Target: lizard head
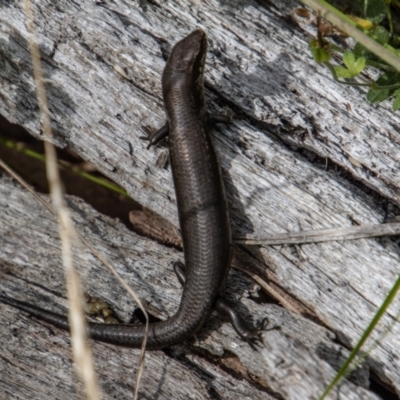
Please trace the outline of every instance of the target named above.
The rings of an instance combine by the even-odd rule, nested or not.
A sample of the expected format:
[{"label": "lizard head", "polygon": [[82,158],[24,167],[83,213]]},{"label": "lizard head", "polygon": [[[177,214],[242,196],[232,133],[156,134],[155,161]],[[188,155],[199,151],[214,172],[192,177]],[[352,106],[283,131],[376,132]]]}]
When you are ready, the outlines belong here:
[{"label": "lizard head", "polygon": [[202,75],[204,67],[207,49],[207,38],[205,33],[202,29],[197,29],[176,44],[173,49],[168,59],[167,63],[168,67],[175,71],[192,74],[196,76]]}]

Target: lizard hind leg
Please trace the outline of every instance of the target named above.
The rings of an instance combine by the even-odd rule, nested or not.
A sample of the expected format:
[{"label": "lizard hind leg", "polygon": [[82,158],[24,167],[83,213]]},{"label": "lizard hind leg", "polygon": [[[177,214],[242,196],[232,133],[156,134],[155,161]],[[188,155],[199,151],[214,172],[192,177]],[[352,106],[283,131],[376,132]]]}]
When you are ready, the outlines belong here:
[{"label": "lizard hind leg", "polygon": [[[215,306],[215,310],[220,314],[228,318],[238,335],[245,341],[252,342],[260,340],[260,336],[265,327],[267,323],[267,319],[263,321],[260,327],[255,328],[247,321],[243,318],[229,301],[223,296],[219,296],[216,302]],[[184,273],[185,267],[183,263],[179,262],[175,262],[173,267],[174,271],[177,276],[180,283],[183,286],[185,282],[185,277]]]}]

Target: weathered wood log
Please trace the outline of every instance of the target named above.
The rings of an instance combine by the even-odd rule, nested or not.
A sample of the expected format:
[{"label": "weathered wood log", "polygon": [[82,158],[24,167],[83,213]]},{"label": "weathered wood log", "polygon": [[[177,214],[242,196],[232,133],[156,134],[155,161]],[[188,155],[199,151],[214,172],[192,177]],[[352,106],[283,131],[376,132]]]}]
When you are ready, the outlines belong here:
[{"label": "weathered wood log", "polygon": [[[219,126],[213,131],[226,182],[235,235],[272,233],[383,222],[387,203],[400,204],[398,162],[400,117],[391,113],[388,103],[375,108],[364,102],[363,89],[343,87],[333,82],[326,71],[312,63],[307,47],[307,34],[287,16],[297,3],[287,1],[272,5],[248,2],[201,4],[197,2],[166,3],[94,2],[44,1],[34,6],[56,145],[69,147],[122,186],[137,200],[177,225],[175,197],[170,171],[158,168],[155,163],[163,147],[147,151],[139,137],[163,124],[160,78],[168,50],[174,43],[196,27],[203,27],[210,37],[206,73],[206,90],[211,112],[228,105],[238,117],[230,127]],[[282,327],[265,333],[265,349],[258,351],[239,341],[229,326],[215,316],[192,344],[184,345],[185,361],[160,352],[150,353],[162,377],[158,383],[145,381],[141,392],[150,396],[158,391],[162,398],[188,384],[187,391],[170,396],[183,399],[190,391],[189,383],[173,384],[174,372],[168,373],[168,365],[194,367],[188,380],[212,389],[192,396],[212,399],[214,389],[222,398],[238,397],[238,393],[220,390],[233,376],[216,369],[217,362],[243,380],[243,391],[252,390],[250,398],[266,397],[265,389],[272,398],[317,398],[332,376],[349,348],[353,347],[398,276],[400,264],[399,249],[390,241],[374,239],[283,247],[237,248],[237,265],[256,269],[271,286],[308,315],[294,316],[277,305],[255,303],[249,296],[250,281],[232,272],[232,296],[243,303],[244,311],[256,320],[268,317],[272,326]],[[44,306],[61,302],[62,273],[49,268],[60,265],[55,228],[19,189],[2,180],[1,212],[6,222],[1,227],[1,290]],[[72,370],[68,352],[67,335],[0,305],[2,336],[8,339],[2,349],[3,372],[0,381],[1,386],[28,397],[29,388],[41,387],[42,393],[52,393],[60,387],[60,399],[71,393]],[[86,215],[86,232],[96,231],[105,244],[97,244],[120,269],[151,310],[161,318],[171,315],[179,301],[179,286],[166,262],[179,257],[179,253],[135,236],[121,226],[103,218],[81,203],[72,202],[77,218]],[[18,3],[0,0],[0,114],[41,139],[40,125],[23,12]],[[397,303],[391,307],[375,337],[392,324],[392,331],[373,349],[354,383],[346,382],[340,389],[347,398],[377,398],[368,388],[368,373],[400,395],[399,329]],[[97,281],[99,264],[90,255],[78,257],[87,285],[86,290],[109,301],[124,320],[128,320],[134,304],[105,277]],[[107,379],[104,364],[118,352],[123,358],[138,352],[96,343],[95,355],[108,354],[98,361],[106,390],[111,398],[113,390],[127,390],[116,398],[127,396],[134,381],[116,366]],[[46,387],[36,374],[38,367],[52,369],[46,358],[56,359],[58,350],[51,341],[63,341],[63,358],[53,368],[64,368]],[[30,355],[29,381],[17,372],[26,367],[11,361]],[[131,359],[120,362],[126,374],[137,364]],[[303,372],[308,378],[307,393],[298,389]],[[219,378],[199,378],[197,368]],[[10,235],[21,224],[21,234]],[[127,267],[137,275],[129,278]],[[126,256],[133,253],[134,265]]]},{"label": "weathered wood log", "polygon": [[[162,398],[238,398],[264,399],[269,398],[316,398],[332,376],[346,352],[342,347],[332,341],[335,336],[326,329],[272,304],[259,305],[250,299],[251,281],[233,272],[227,287],[237,305],[242,297],[241,312],[258,320],[268,315],[269,329],[264,335],[265,348],[254,349],[237,337],[230,324],[215,315],[193,340],[166,353],[159,351],[148,352],[140,394],[150,397],[156,393]],[[65,313],[65,289],[63,281],[56,221],[52,215],[28,193],[3,177],[0,181],[1,238],[0,267],[1,292],[61,313]],[[0,392],[25,398],[66,399],[75,391],[68,333],[60,331],[48,324],[37,321],[8,306],[0,305],[0,335],[3,345],[0,351]],[[133,288],[153,315],[163,318],[173,314],[179,304],[181,288],[170,267],[173,261],[182,260],[182,254],[130,232],[119,222],[99,214],[79,199],[68,198],[73,219],[81,232],[115,267],[121,275]],[[129,398],[132,391],[139,351],[100,343],[93,344],[95,361],[99,371],[101,385],[106,398]],[[81,246],[77,246],[75,261],[85,285],[85,291],[90,295],[100,296],[112,306],[117,316],[124,322],[129,321],[135,308],[134,302],[94,257]],[[341,389],[341,393],[353,393],[349,398],[378,398],[364,389],[368,384],[368,368],[362,367],[352,378],[354,383],[346,382]]]}]

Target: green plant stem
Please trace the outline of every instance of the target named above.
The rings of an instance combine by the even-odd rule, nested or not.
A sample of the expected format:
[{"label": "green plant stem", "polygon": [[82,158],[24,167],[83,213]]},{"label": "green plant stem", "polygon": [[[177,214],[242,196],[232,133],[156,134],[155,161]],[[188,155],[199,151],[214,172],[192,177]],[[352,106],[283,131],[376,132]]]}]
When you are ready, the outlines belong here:
[{"label": "green plant stem", "polygon": [[352,86],[364,86],[369,87],[374,90],[377,90],[390,89],[388,90],[400,88],[400,84],[396,84],[384,86],[380,86],[375,84],[375,82],[370,83],[366,82],[365,83],[353,82],[349,82],[343,81],[339,79],[335,70],[331,63],[327,62],[322,63],[329,69],[332,75],[333,79],[337,82],[341,84]]},{"label": "green plant stem", "polygon": [[396,84],[384,86],[379,86],[374,83],[372,84],[371,85],[371,89],[375,90],[390,89],[388,90],[400,88],[400,84]]},{"label": "green plant stem", "polygon": [[396,281],[383,303],[374,316],[371,322],[354,348],[345,362],[339,370],[334,378],[325,390],[319,400],[323,400],[331,390],[345,375],[351,363],[355,357],[378,323],[395,297],[400,288],[400,275]]},{"label": "green plant stem", "polygon": [[[93,175],[83,171],[77,167],[66,166],[64,162],[59,161],[59,167],[65,169],[69,169],[74,173],[80,176],[97,184],[115,192],[123,195],[129,197],[126,191],[117,185],[102,178],[97,177]],[[24,147],[13,141],[5,138],[0,135],[0,143],[7,147],[18,151],[26,155],[42,162],[45,162],[46,159],[44,154],[41,154]]]},{"label": "green plant stem", "polygon": [[393,21],[392,14],[390,8],[390,6],[386,0],[386,2],[387,14],[389,23],[389,27],[391,36],[393,39],[394,31]]},{"label": "green plant stem", "polygon": [[69,169],[73,172],[95,183],[108,189],[128,197],[128,195],[126,191],[118,186],[106,180],[102,179],[83,171],[76,167],[70,167]]},{"label": "green plant stem", "polygon": [[379,68],[380,69],[393,72],[397,71],[396,69],[390,66],[389,65],[374,61],[367,59],[366,60],[366,65],[367,65]]}]

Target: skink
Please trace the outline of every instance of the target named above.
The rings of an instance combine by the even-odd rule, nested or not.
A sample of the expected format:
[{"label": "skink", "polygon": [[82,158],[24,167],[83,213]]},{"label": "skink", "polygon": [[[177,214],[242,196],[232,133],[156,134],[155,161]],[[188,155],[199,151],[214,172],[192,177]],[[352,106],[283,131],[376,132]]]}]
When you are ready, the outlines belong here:
[{"label": "skink", "polygon": [[[226,196],[220,168],[209,132],[209,123],[214,122],[227,122],[228,116],[211,115],[207,114],[204,96],[204,70],[207,48],[206,34],[201,30],[196,30],[175,45],[168,59],[162,78],[163,97],[167,118],[167,124],[151,136],[149,147],[169,135],[170,160],[175,188],[184,251],[185,265],[184,269],[177,266],[176,270],[179,279],[184,286],[181,302],[177,313],[165,321],[151,324],[147,341],[147,348],[152,349],[166,348],[179,343],[193,336],[202,326],[214,309],[229,317],[238,334],[246,340],[257,339],[259,332],[255,329],[249,328],[230,305],[224,297],[226,280],[231,260],[231,235]],[[140,347],[144,337],[144,325],[89,323],[89,334],[93,339],[131,347]],[[68,318],[4,296],[0,296],[0,301],[23,310],[36,317],[69,331]]]}]

